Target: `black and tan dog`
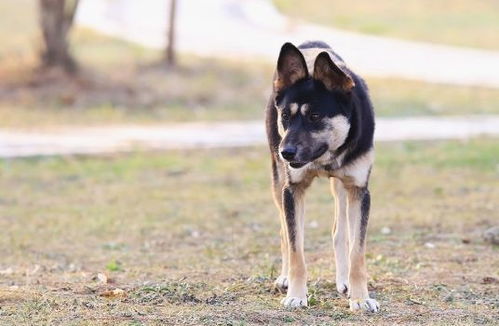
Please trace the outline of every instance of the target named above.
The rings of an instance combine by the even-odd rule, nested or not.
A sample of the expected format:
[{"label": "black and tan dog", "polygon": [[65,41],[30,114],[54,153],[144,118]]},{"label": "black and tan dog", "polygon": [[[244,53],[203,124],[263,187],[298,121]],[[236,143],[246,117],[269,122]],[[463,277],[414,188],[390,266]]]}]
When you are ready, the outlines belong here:
[{"label": "black and tan dog", "polygon": [[272,159],[273,197],[280,212],[281,228],[282,271],[276,282],[277,286],[288,291],[282,303],[285,307],[307,306],[307,278],[304,254],[304,193],[315,177],[322,176],[330,178],[335,201],[335,219],[333,239],[336,264],[336,283],[338,292],[349,297],[350,309],[355,310],[361,309],[375,312],[379,310],[379,304],[368,296],[367,275],[365,261],[365,241],[370,203],[370,194],[368,190],[368,181],[374,157],[373,145],[374,113],[365,82],[358,76],[347,68],[343,60],[324,42],[307,42],[297,47],[288,42],[281,47],[274,79],[273,92],[266,110],[266,126]]}]

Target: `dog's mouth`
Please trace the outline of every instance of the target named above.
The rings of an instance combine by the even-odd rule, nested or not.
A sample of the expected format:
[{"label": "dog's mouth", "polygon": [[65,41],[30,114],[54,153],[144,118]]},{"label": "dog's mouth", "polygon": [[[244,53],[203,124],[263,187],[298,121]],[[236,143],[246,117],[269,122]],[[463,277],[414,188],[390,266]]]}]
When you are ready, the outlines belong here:
[{"label": "dog's mouth", "polygon": [[314,153],[311,160],[307,162],[289,162],[289,165],[291,168],[298,169],[303,167],[309,163],[312,162],[323,155],[328,149],[328,147],[327,145],[323,145]]},{"label": "dog's mouth", "polygon": [[307,164],[309,163],[307,161],[306,163],[300,162],[290,162],[289,164],[291,168],[297,169],[302,167],[306,165]]},{"label": "dog's mouth", "polygon": [[314,154],[312,157],[313,157],[311,161],[313,161],[317,159],[323,155],[325,153],[326,153],[329,147],[326,145],[322,145]]}]

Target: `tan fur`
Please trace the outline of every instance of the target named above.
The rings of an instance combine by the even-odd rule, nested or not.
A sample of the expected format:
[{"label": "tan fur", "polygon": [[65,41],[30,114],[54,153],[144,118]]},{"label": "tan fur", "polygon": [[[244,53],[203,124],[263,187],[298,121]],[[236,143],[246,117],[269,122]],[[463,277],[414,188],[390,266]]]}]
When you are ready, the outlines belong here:
[{"label": "tan fur", "polygon": [[331,118],[325,118],[323,119],[326,124],[325,128],[319,132],[314,132],[310,135],[318,142],[327,142],[329,146],[329,150],[333,151],[339,148],[345,141],[347,137],[350,128],[350,124],[345,116],[341,115],[338,115]]},{"label": "tan fur", "polygon": [[347,187],[352,186],[358,187],[362,187],[366,186],[368,179],[370,170],[374,161],[374,150],[372,149],[367,152],[355,160],[337,170],[333,171],[332,175],[339,178],[343,180],[343,181]]},{"label": "tan fur", "polygon": [[347,73],[339,74],[333,70],[329,66],[323,65],[319,67],[321,68],[315,67],[313,75],[314,79],[322,81],[325,86],[328,90],[341,89],[348,91],[352,89],[355,85],[354,81],[351,78]]},{"label": "tan fur", "polygon": [[303,104],[300,109],[301,114],[304,116],[305,116],[310,109],[310,106],[307,104]]},{"label": "tan fur", "polygon": [[280,236],[281,240],[281,254],[282,262],[280,279],[287,278],[289,265],[288,262],[289,255],[288,250],[288,239],[286,223],[285,217],[282,205],[282,193],[284,176],[281,173],[282,169],[276,169],[279,175],[278,180],[273,186],[273,196],[275,204],[279,211],[280,220],[281,224]]},{"label": "tan fur", "polygon": [[348,230],[347,209],[347,192],[341,180],[335,178],[331,178],[331,190],[334,195],[335,202],[333,240],[333,244],[335,257],[336,275],[336,285],[338,292],[346,294],[348,288],[349,256]]},{"label": "tan fur", "polygon": [[289,168],[289,172],[288,173],[289,177],[289,181],[292,183],[299,183],[301,182],[308,177],[309,177],[311,164],[308,164],[298,169],[293,168]]},{"label": "tan fur", "polygon": [[282,139],[283,138],[284,138],[286,132],[285,131],[282,122],[281,114],[278,113],[277,120],[277,122],[278,132]]},{"label": "tan fur", "polygon": [[367,273],[365,263],[365,245],[360,243],[361,203],[357,191],[359,190],[355,187],[347,188],[348,194],[348,218],[349,240],[350,253],[349,254],[350,265],[349,272],[349,295],[351,300],[364,300],[369,298],[367,287]]},{"label": "tan fur", "polygon": [[307,277],[307,271],[305,262],[304,251],[304,192],[303,194],[304,189],[295,189],[294,195],[295,201],[296,240],[296,250],[288,250],[289,255],[288,262],[289,260],[288,281],[288,288],[287,297],[292,298],[299,298],[306,301],[307,295],[307,287],[306,283]]},{"label": "tan fur", "polygon": [[307,77],[306,72],[302,67],[302,63],[301,59],[297,56],[289,56],[285,58],[283,71],[284,69],[285,73],[281,73],[277,72],[274,78],[274,91],[278,92],[283,89],[292,85],[297,81],[303,78]]}]

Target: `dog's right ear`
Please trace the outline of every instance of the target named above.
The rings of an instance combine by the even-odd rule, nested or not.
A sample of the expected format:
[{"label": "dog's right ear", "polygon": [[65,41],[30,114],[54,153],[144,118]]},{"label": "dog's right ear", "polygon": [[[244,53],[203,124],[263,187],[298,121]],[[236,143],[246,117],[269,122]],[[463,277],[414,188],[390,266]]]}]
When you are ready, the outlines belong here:
[{"label": "dog's right ear", "polygon": [[277,63],[277,70],[274,79],[274,91],[278,92],[292,85],[298,81],[308,76],[308,72],[305,60],[301,52],[292,43],[286,43],[282,46]]}]

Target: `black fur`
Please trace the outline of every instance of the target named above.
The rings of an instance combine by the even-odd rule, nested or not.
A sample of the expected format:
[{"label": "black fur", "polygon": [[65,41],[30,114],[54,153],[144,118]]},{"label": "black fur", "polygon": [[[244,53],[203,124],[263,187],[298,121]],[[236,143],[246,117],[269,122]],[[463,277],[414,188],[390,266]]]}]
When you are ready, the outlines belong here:
[{"label": "black fur", "polygon": [[297,47],[300,49],[302,49],[317,48],[330,49],[330,46],[326,43],[322,41],[314,40],[316,41],[306,41]]},{"label": "black fur", "polygon": [[296,251],[296,230],[295,207],[295,203],[292,191],[289,187],[283,188],[283,207],[285,215],[289,237],[289,240],[291,244],[293,251]]},{"label": "black fur", "polygon": [[[337,178],[341,181],[348,196],[348,202],[360,208],[359,215],[352,216],[361,224],[355,232],[359,237],[353,248],[360,249],[352,252],[354,258],[350,257],[350,269],[366,269],[359,255],[364,255],[365,242],[370,206],[370,194],[367,186],[373,157],[367,155],[355,164],[350,164],[373,149],[374,119],[374,110],[369,98],[367,85],[362,78],[347,68],[342,59],[326,43],[319,41],[305,42],[297,48],[288,42],[281,49],[274,78],[273,91],[266,108],[266,129],[272,160],[272,171],[274,194],[279,194],[284,215],[291,257],[298,253],[296,244],[298,221],[297,200],[301,201],[305,191],[315,177],[324,176]],[[362,275],[366,272],[358,270],[357,274]],[[366,282],[360,286],[368,288]],[[306,57],[312,55],[316,58]]]},{"label": "black fur", "polygon": [[[279,174],[279,169],[284,169],[286,163],[279,157],[279,147],[282,141],[277,126],[279,110],[290,110],[284,107],[277,109],[282,102],[309,103],[314,107],[314,111],[324,116],[332,117],[339,114],[344,115],[350,123],[350,128],[345,142],[336,150],[335,155],[345,154],[341,167],[334,161],[324,165],[323,170],[332,172],[350,163],[373,148],[374,120],[374,110],[368,94],[368,88],[363,79],[345,66],[341,65],[341,70],[351,77],[355,85],[348,91],[340,89],[326,89],[325,85],[311,76],[298,80],[287,88],[275,90],[269,99],[266,110],[266,128],[269,146],[272,156],[272,175],[274,184],[285,184],[282,194],[282,203],[289,232],[290,241],[294,249],[296,236],[295,205],[292,190],[292,183],[289,179],[285,180],[278,180],[279,175],[287,175],[283,173]],[[292,121],[283,121],[283,129],[290,131],[301,128],[310,131],[319,131],[325,126],[319,121],[315,122],[309,121],[307,117],[297,114]],[[365,239],[370,203],[370,196],[366,183],[365,188],[361,188],[357,193],[361,202],[361,244]],[[326,43],[319,41],[311,41],[301,44],[298,49],[304,49],[319,48],[330,53],[335,63],[344,61]],[[296,48],[288,43],[283,46],[278,63],[282,65],[282,53],[290,52],[296,61]],[[313,157],[313,153],[308,153],[309,157]],[[295,138],[290,141],[299,142]]]},{"label": "black fur", "polygon": [[364,247],[369,216],[370,206],[370,193],[368,189],[367,188],[362,188],[359,193],[360,200],[361,204],[361,214],[360,235],[360,239],[359,239],[361,248],[363,245]]},{"label": "black fur", "polygon": [[344,144],[338,149],[337,154],[346,153],[343,163],[345,165],[349,163],[368,151],[373,147],[373,138],[375,125],[374,120],[374,110],[368,94],[368,89],[366,84],[362,78],[350,71],[350,73],[356,85],[352,91],[353,104],[352,107],[352,114],[349,120],[351,125],[348,136]]},{"label": "black fur", "polygon": [[[339,91],[334,91],[326,92],[323,85],[310,77],[306,79],[299,81],[292,86],[279,92],[274,91],[269,100],[266,110],[266,127],[269,146],[275,160],[279,159],[278,154],[279,145],[282,140],[278,132],[277,119],[278,109],[275,107],[287,97],[291,97],[299,102],[311,101],[315,101],[321,114],[332,117],[337,114],[344,114],[348,119],[351,126],[346,140],[342,146],[335,152],[336,156],[345,153],[343,165],[346,165],[368,151],[373,147],[374,121],[374,110],[368,94],[368,89],[366,84],[362,78],[346,67],[341,68],[349,74],[355,83],[355,85],[349,94]],[[340,60],[342,60],[326,43],[319,41],[307,42],[297,47],[300,49],[306,49],[315,47],[322,48],[329,52]],[[311,90],[317,90],[316,94],[322,94],[320,97],[308,98],[306,94],[312,94]],[[316,125],[317,129],[320,129],[321,125]]]}]

